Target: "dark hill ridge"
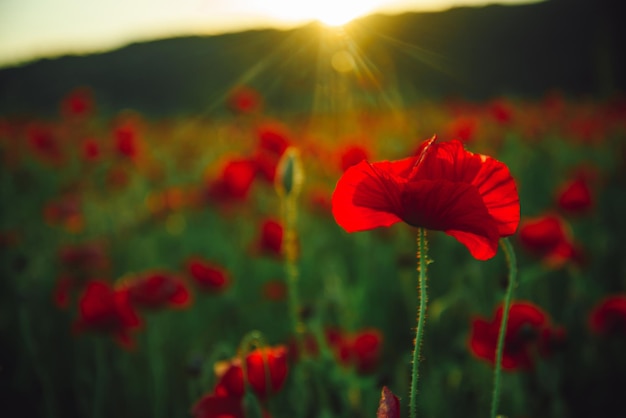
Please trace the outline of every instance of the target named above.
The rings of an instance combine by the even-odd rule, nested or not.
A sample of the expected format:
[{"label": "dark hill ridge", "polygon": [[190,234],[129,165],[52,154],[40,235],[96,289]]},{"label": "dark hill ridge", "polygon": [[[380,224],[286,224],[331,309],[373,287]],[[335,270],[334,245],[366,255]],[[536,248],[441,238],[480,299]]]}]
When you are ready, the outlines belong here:
[{"label": "dark hill ridge", "polygon": [[[437,13],[410,13],[394,16],[374,15],[356,21],[345,30],[362,56],[375,65],[385,88],[400,91],[403,102],[452,96],[483,100],[502,95],[535,98],[554,88],[573,96],[605,97],[626,90],[626,62],[620,47],[626,44],[626,30],[619,20],[626,15],[624,3],[611,0],[589,1],[552,1],[520,6],[488,6],[480,8],[457,8]],[[271,109],[305,111],[313,106],[316,94],[331,87],[337,75],[323,70],[329,50],[321,40],[326,36],[318,25],[308,25],[291,31],[259,30],[205,37],[191,36],[133,44],[107,53],[42,60],[18,67],[0,70],[0,114],[27,111],[55,113],[59,99],[76,86],[87,85],[94,89],[98,101],[104,111],[128,107],[155,115],[196,113],[222,109],[224,96],[230,87],[238,83],[246,83],[260,89]]]}]

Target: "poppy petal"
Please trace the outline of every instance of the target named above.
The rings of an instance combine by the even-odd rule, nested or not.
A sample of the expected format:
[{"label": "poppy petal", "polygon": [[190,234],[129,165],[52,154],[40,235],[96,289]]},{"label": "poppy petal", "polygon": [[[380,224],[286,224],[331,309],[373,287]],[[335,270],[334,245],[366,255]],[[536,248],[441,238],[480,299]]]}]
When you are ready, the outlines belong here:
[{"label": "poppy petal", "polygon": [[496,222],[498,226],[499,236],[505,236],[513,235],[517,230],[520,220],[520,205],[518,192],[514,180],[505,164],[486,156],[480,156],[483,160],[479,171],[471,183],[478,188],[478,191],[489,213]]},{"label": "poppy petal", "polygon": [[400,205],[400,179],[392,177],[390,173],[380,168],[380,165],[393,166],[391,162],[372,164],[365,161],[361,162],[349,168],[339,180],[332,197],[332,211],[337,223],[348,232],[361,231],[379,227],[388,227],[402,220],[397,214]]},{"label": "poppy petal", "polygon": [[456,183],[445,180],[422,180],[407,184],[402,193],[402,206],[405,211],[402,215],[402,219],[409,224],[418,227],[423,227],[434,230],[442,230],[453,237],[466,246],[472,255],[479,260],[486,260],[496,255],[499,237],[497,226],[487,211],[478,192],[475,187],[465,183]]}]

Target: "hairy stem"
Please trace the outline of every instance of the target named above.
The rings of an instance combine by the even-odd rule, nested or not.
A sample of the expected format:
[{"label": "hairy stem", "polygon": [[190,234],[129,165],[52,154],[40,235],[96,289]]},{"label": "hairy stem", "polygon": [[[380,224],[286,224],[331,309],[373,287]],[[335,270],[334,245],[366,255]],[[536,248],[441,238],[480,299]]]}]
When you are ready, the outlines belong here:
[{"label": "hairy stem", "polygon": [[419,374],[419,365],[422,341],[425,323],[425,317],[428,299],[427,294],[426,280],[427,280],[426,274],[428,262],[427,253],[427,249],[426,230],[423,228],[419,228],[417,241],[418,245],[418,250],[417,254],[418,262],[418,277],[419,303],[415,343],[413,356],[411,388],[410,395],[410,418],[417,418],[417,393]]},{"label": "hairy stem", "polygon": [[517,271],[516,257],[512,246],[508,238],[502,238],[500,242],[506,258],[509,270],[508,284],[504,300],[501,323],[498,338],[496,353],[494,372],[493,389],[490,418],[496,418],[499,404],[501,387],[501,366],[509,312],[514,288],[515,287]]}]

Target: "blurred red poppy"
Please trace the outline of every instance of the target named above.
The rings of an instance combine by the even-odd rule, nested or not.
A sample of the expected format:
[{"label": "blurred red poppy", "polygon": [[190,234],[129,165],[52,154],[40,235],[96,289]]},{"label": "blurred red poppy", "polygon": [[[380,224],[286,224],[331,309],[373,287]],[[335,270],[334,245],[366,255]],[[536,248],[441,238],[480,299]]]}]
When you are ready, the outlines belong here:
[{"label": "blurred red poppy", "polygon": [[80,332],[90,330],[110,334],[121,345],[126,348],[132,348],[134,344],[130,336],[130,331],[142,325],[140,319],[131,305],[128,292],[123,289],[112,289],[107,282],[99,280],[93,280],[87,283],[85,290],[79,301],[79,317],[74,324],[74,330]]},{"label": "blurred red poppy", "polygon": [[369,160],[370,156],[370,152],[364,147],[357,145],[353,145],[347,147],[341,151],[340,158],[340,167],[343,173],[349,168],[364,160]]},{"label": "blurred red poppy", "polygon": [[289,138],[289,134],[286,128],[281,124],[274,122],[269,122],[258,127],[257,131],[258,145],[254,153],[253,159],[256,164],[257,174],[261,180],[273,183],[276,175],[276,169],[281,157],[292,142]]},{"label": "blurred red poppy", "polygon": [[371,163],[363,161],[347,170],[338,182],[332,198],[333,214],[338,224],[348,232],[361,231],[391,225],[403,221],[412,226],[444,231],[466,246],[474,257],[481,260],[489,259],[496,254],[499,238],[514,234],[518,226],[520,215],[519,199],[515,183],[506,165],[490,157],[466,151],[459,140],[438,143],[435,136],[421,145],[418,155],[398,161]]},{"label": "blurred red poppy", "polygon": [[64,97],[61,103],[61,113],[68,117],[86,117],[91,115],[95,109],[92,91],[86,87],[80,87],[70,92],[66,97]]},{"label": "blurred red poppy", "polygon": [[449,123],[446,130],[447,135],[451,138],[458,139],[465,143],[471,142],[474,138],[478,127],[478,121],[474,118],[464,116],[460,116]]},{"label": "blurred red poppy", "polygon": [[259,236],[257,242],[257,249],[262,253],[275,256],[281,256],[282,252],[284,230],[281,223],[272,219],[267,219],[261,224]]},{"label": "blurred red poppy", "polygon": [[100,145],[96,139],[88,138],[83,141],[82,146],[81,154],[82,158],[86,161],[94,161],[98,160],[101,155],[101,149]]},{"label": "blurred red poppy", "polygon": [[208,187],[208,197],[215,200],[220,203],[224,203],[236,200],[244,200],[248,195],[254,180],[256,172],[256,166],[255,162],[248,159],[236,159],[226,162],[218,178],[211,181]]},{"label": "blurred red poppy", "polygon": [[51,126],[47,126],[39,123],[33,123],[28,126],[26,132],[28,143],[33,154],[44,162],[54,164],[59,164],[63,162],[64,157],[59,139]]},{"label": "blurred red poppy", "polygon": [[219,395],[214,393],[209,393],[196,402],[192,408],[191,415],[195,418],[245,418],[242,400],[241,398],[232,396]]},{"label": "blurred red poppy", "polygon": [[593,205],[593,197],[588,176],[583,173],[578,173],[575,177],[564,183],[557,191],[557,203],[559,208],[566,213],[575,214],[583,213],[589,210]]},{"label": "blurred red poppy", "polygon": [[128,280],[124,284],[128,291],[131,302],[137,306],[150,309],[158,309],[168,307],[184,307],[188,306],[191,300],[191,296],[183,281],[179,278],[169,273],[161,272],[152,272]]},{"label": "blurred red poppy", "polygon": [[[551,327],[548,315],[535,305],[529,302],[521,301],[512,303],[510,308],[505,337],[502,361],[502,369],[511,371],[521,369],[529,369],[533,367],[536,355],[545,356],[550,354],[552,348],[564,338],[563,329]],[[491,321],[481,318],[473,318],[469,343],[469,347],[472,354],[493,364],[495,363],[495,359],[498,336],[502,320],[502,305],[495,311],[495,317]]]},{"label": "blurred red poppy", "polygon": [[541,216],[522,220],[519,232],[519,241],[524,249],[533,254],[542,258],[546,265],[552,268],[559,268],[569,261],[579,262],[583,262],[583,255],[581,250],[571,237],[571,233],[567,224],[560,216],[553,214],[548,214]]},{"label": "blurred red poppy", "polygon": [[239,113],[251,113],[259,110],[262,104],[262,99],[260,94],[252,88],[245,86],[239,86],[232,91],[228,99],[228,102],[232,110]]},{"label": "blurred red poppy", "polygon": [[207,261],[199,257],[191,257],[186,264],[186,269],[188,273],[201,290],[212,292],[221,292],[230,286],[231,282],[230,276],[225,269]]},{"label": "blurred red poppy", "polygon": [[[243,406],[243,400],[246,383],[261,400],[265,400],[270,395],[280,390],[286,381],[288,370],[286,346],[281,346],[258,348],[246,355],[246,382],[244,382],[244,374],[240,359],[236,359],[217,365],[218,381],[213,391],[199,400],[192,409],[192,415],[196,418],[203,418],[244,417]],[[262,416],[269,417],[265,410]]]},{"label": "blurred red poppy", "polygon": [[371,372],[375,369],[379,362],[382,350],[383,336],[379,330],[372,328],[367,328],[354,333],[346,333],[336,328],[328,328],[325,333],[326,339],[329,346],[333,351],[338,361],[347,366],[354,366],[357,372],[362,373],[367,373]]},{"label": "blurred red poppy", "polygon": [[118,155],[133,160],[137,159],[141,154],[142,151],[140,121],[137,115],[121,115],[113,129],[114,148]]},{"label": "blurred red poppy", "polygon": [[602,300],[594,307],[589,316],[589,326],[592,332],[599,334],[609,335],[614,334],[620,334],[626,336],[626,294],[610,295]]}]

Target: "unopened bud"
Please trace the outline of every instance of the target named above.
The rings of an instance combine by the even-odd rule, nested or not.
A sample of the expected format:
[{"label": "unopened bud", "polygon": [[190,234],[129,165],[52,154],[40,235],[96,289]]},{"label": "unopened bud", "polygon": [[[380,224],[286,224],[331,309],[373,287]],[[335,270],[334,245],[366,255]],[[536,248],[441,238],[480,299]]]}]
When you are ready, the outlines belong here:
[{"label": "unopened bud", "polygon": [[304,177],[300,155],[298,149],[294,147],[289,147],[283,154],[277,166],[275,181],[275,186],[279,196],[294,197],[300,192]]}]

